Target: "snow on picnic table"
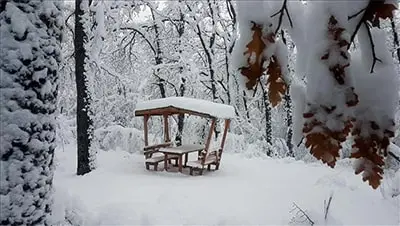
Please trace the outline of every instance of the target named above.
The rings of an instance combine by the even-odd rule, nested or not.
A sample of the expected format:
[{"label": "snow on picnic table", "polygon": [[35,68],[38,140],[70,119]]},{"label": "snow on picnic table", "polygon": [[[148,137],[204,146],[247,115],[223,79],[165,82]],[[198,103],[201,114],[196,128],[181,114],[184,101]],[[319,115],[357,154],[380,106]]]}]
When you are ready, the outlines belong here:
[{"label": "snow on picnic table", "polygon": [[167,97],[165,98],[156,99],[139,102],[136,106],[136,111],[153,109],[171,107],[169,106],[187,110],[210,115],[219,118],[234,118],[235,114],[233,106],[213,102],[205,100],[186,97]]},{"label": "snow on picnic table", "polygon": [[294,202],[308,212],[317,224],[323,224],[323,202],[333,190],[334,195],[330,211],[330,224],[341,225],[399,225],[399,201],[384,199],[379,190],[372,190],[357,176],[349,166],[339,166],[334,170],[319,164],[307,164],[289,159],[278,160],[274,159],[247,159],[239,154],[224,154],[220,170],[206,173],[202,176],[190,176],[175,172],[147,171],[144,166],[144,156],[137,154],[132,154],[122,151],[99,152],[98,157],[98,168],[93,172],[84,176],[74,176],[76,163],[73,149],[57,152],[57,168],[54,180],[56,191],[56,202],[60,203],[60,197],[80,203],[75,212],[83,217],[82,225],[227,225],[288,225],[293,214],[289,213]]}]

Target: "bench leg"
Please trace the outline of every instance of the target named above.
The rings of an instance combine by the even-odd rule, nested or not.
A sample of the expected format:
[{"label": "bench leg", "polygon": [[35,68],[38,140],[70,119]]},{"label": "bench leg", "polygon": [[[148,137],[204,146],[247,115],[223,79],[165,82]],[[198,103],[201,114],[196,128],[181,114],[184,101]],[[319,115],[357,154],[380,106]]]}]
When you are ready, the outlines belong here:
[{"label": "bench leg", "polygon": [[203,172],[204,168],[201,168],[199,174],[202,175],[203,175]]},{"label": "bench leg", "polygon": [[183,169],[182,164],[182,159],[183,157],[184,156],[180,155],[179,160],[179,172],[183,173],[182,172],[182,167]]},{"label": "bench leg", "polygon": [[211,165],[210,163],[207,167],[207,170],[210,171],[211,171]]},{"label": "bench leg", "polygon": [[168,171],[168,155],[166,154],[164,154],[164,167],[165,171]]},{"label": "bench leg", "polygon": [[157,171],[158,169],[158,164],[157,162],[154,166],[154,170]]},{"label": "bench leg", "polygon": [[216,170],[218,170],[219,169],[220,163],[217,163],[216,166]]},{"label": "bench leg", "polygon": [[147,162],[145,165],[147,170],[150,170],[149,165]]},{"label": "bench leg", "polygon": [[193,169],[194,168],[190,167],[190,175],[193,175]]},{"label": "bench leg", "polygon": [[186,153],[185,156],[185,160],[184,165],[187,166],[188,158],[188,153]]}]

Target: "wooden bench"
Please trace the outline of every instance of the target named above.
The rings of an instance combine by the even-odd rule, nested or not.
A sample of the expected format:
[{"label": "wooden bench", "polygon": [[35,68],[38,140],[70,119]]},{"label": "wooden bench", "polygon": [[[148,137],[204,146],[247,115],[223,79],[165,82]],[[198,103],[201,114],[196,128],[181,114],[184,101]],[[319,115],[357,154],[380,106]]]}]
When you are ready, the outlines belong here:
[{"label": "wooden bench", "polygon": [[194,170],[199,171],[200,175],[202,175],[204,170],[205,166],[207,166],[207,170],[211,170],[211,165],[215,165],[215,170],[218,170],[219,168],[222,151],[221,149],[213,151],[207,153],[204,152],[200,154],[199,159],[195,161],[191,161],[187,163],[187,165],[190,169],[190,175],[193,175]]},{"label": "wooden bench", "polygon": [[[157,171],[158,167],[158,163],[162,162],[163,161],[165,156],[161,153],[159,151],[160,148],[163,148],[172,146],[172,142],[167,142],[165,143],[153,145],[143,147],[145,158],[145,165],[147,170],[150,170],[150,165],[152,165],[153,166],[155,171]],[[168,155],[168,160],[170,164],[172,159],[176,160],[175,161],[176,166],[178,163],[179,156],[175,155]],[[153,155],[159,153],[163,155],[153,156]]]}]

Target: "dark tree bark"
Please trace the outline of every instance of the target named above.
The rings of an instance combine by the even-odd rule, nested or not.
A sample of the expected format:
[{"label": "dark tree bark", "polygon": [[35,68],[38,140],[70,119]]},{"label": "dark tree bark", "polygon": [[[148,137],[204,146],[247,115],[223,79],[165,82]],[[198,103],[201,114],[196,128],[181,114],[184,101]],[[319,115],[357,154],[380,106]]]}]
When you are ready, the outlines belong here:
[{"label": "dark tree bark", "polygon": [[[293,134],[293,130],[292,125],[293,127],[292,109],[291,107],[292,105],[292,101],[289,92],[290,87],[289,85],[287,92],[284,97],[285,103],[286,120],[287,126],[287,131],[286,144],[288,148],[288,151],[287,156],[294,157],[292,140]],[[283,42],[287,47],[287,41],[285,37],[285,33],[284,30],[281,30],[281,37]],[[293,51],[293,49],[290,50]]]},{"label": "dark tree bark", "polygon": [[[266,141],[271,147],[272,145],[272,125],[271,121],[272,121],[271,109],[272,111],[271,106],[269,100],[267,91],[264,87],[262,83],[260,81],[260,84],[259,84],[262,90],[263,94],[263,102],[265,109],[265,133]],[[270,156],[272,156],[272,152],[269,148],[267,151],[267,155]]]},{"label": "dark tree bark", "polygon": [[58,76],[59,65],[61,61],[61,41],[63,25],[60,2],[34,1],[13,1],[9,0],[0,2],[0,43],[1,47],[0,56],[0,69],[1,73],[0,86],[0,154],[1,158],[0,167],[0,192],[1,198],[0,225],[52,225],[50,219],[52,208],[52,187],[54,166],[53,161],[56,145],[55,138],[56,126],[54,113],[57,106]]},{"label": "dark tree bark", "polygon": [[[183,114],[179,114],[178,117],[178,130],[175,139],[177,147],[178,146],[182,145],[182,137],[184,125],[184,121],[185,115]],[[180,86],[180,96],[184,96],[185,90],[185,85],[186,79],[182,78],[182,82]]]},{"label": "dark tree bark", "polygon": [[395,22],[393,18],[389,19],[391,20],[391,24],[393,35],[393,42],[394,46],[396,49],[397,56],[398,60],[399,63],[400,61],[400,43],[399,39],[398,30],[396,28]]},{"label": "dark tree bark", "polygon": [[93,135],[93,123],[90,114],[91,114],[91,110],[90,106],[91,100],[87,85],[87,79],[85,71],[85,60],[87,56],[84,44],[87,42],[87,36],[83,27],[83,22],[81,18],[84,14],[84,12],[81,7],[82,0],[75,0],[75,31],[74,35],[75,57],[75,70],[77,94],[77,114],[76,118],[77,126],[77,175],[83,175],[91,171],[90,151],[90,147]]},{"label": "dark tree bark", "polygon": [[[178,46],[179,50],[178,50],[180,58],[182,55],[183,50],[182,47],[182,38],[184,34],[185,28],[185,16],[181,10],[179,10],[180,13],[179,22],[177,25],[177,29],[179,41]],[[179,114],[178,117],[178,129],[177,133],[175,137],[176,145],[178,146],[182,145],[182,136],[183,132],[185,115],[183,114]],[[186,79],[182,77],[181,79],[181,83],[179,89],[179,96],[184,96],[186,88]],[[177,73],[182,74],[183,72],[183,65],[179,65],[179,72]],[[181,0],[178,1],[181,2]]]},{"label": "dark tree bark", "polygon": [[287,156],[294,157],[292,140],[293,134],[293,127],[292,129],[293,124],[291,102],[292,104],[291,98],[288,90],[287,95],[286,93],[284,97],[285,101],[285,109],[286,115],[287,131],[286,144],[288,148],[288,151]]},{"label": "dark tree bark", "polygon": [[[159,65],[163,63],[161,46],[160,39],[160,33],[157,24],[154,11],[152,7],[150,7],[150,10],[152,18],[154,24],[153,27],[155,34],[155,51],[154,53],[155,65]],[[165,80],[162,78],[161,78],[159,74],[160,70],[161,69],[157,68],[154,73],[158,80],[157,83],[156,83],[159,88],[161,97],[164,98],[166,97]]]}]

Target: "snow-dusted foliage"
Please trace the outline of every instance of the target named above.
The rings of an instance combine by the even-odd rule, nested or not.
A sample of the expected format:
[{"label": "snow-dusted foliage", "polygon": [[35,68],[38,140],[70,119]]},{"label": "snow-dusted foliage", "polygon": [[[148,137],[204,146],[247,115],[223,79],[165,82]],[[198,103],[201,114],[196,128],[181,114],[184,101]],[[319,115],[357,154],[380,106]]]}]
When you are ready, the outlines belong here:
[{"label": "snow-dusted foliage", "polygon": [[43,1],[2,1],[0,16],[0,41],[1,45],[0,56],[0,151],[1,155],[0,184],[1,225],[38,225],[49,224],[49,218],[52,208],[52,201],[51,194],[53,175],[53,159],[55,147],[55,117],[54,113],[56,109],[58,67],[61,60],[60,45],[63,23],[60,3],[56,1]]},{"label": "snow-dusted foliage", "polygon": [[[378,187],[382,178],[384,161],[390,141],[395,132],[395,115],[399,100],[399,79],[392,59],[385,43],[385,32],[377,28],[381,19],[393,18],[393,11],[398,7],[395,1],[308,1],[303,4],[290,4],[284,0],[280,9],[275,4],[268,1],[258,1],[251,4],[239,3],[239,16],[240,37],[235,51],[236,55],[235,65],[241,72],[239,76],[245,83],[247,89],[252,89],[265,73],[270,81],[280,70],[279,77],[282,85],[278,88],[269,82],[269,100],[274,103],[273,96],[285,91],[289,79],[284,77],[286,64],[280,63],[280,68],[274,66],[274,53],[279,62],[286,62],[287,55],[284,50],[284,46],[271,45],[281,26],[289,31],[297,47],[297,78],[305,77],[305,86],[297,81],[291,92],[293,96],[296,116],[294,141],[299,142],[304,138],[305,146],[310,149],[311,154],[333,168],[342,148],[342,143],[346,141],[351,132],[354,142],[351,157],[356,159],[354,168],[357,174],[363,172],[363,180],[368,182],[374,188]],[[359,44],[355,49],[349,48],[357,40]],[[292,17],[297,19],[301,17],[304,22],[292,21]],[[268,61],[272,54],[272,61]],[[291,10],[295,5],[297,9]]]}]

